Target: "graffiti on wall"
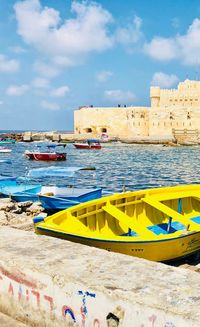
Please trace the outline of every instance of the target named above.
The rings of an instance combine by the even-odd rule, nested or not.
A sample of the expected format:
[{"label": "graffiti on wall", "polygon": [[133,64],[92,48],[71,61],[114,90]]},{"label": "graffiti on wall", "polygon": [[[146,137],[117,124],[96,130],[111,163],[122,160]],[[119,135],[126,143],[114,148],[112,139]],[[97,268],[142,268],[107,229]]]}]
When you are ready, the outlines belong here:
[{"label": "graffiti on wall", "polygon": [[[29,278],[20,272],[12,273],[7,270],[0,267],[0,292],[6,293],[14,300],[23,306],[24,304],[28,304],[36,309],[45,308],[46,311],[51,319],[55,319],[55,316],[61,318],[67,322],[76,323],[83,327],[89,326],[94,327],[112,326],[113,327],[124,326],[123,324],[125,316],[125,310],[118,306],[111,312],[105,312],[102,318],[94,316],[94,311],[93,309],[91,318],[91,306],[94,306],[97,299],[97,294],[93,292],[82,290],[76,291],[74,295],[77,299],[76,303],[79,303],[79,307],[74,307],[69,301],[62,298],[63,303],[58,304],[55,298],[44,291],[48,287],[43,283],[39,282]],[[157,324],[158,318],[155,314],[148,316],[147,320],[137,325],[134,324],[135,327],[161,327],[161,323]],[[176,327],[175,324],[169,321],[162,324],[162,327]],[[144,316],[140,318],[144,320]],[[96,309],[99,309],[98,304]],[[55,307],[57,311],[55,312]]]}]

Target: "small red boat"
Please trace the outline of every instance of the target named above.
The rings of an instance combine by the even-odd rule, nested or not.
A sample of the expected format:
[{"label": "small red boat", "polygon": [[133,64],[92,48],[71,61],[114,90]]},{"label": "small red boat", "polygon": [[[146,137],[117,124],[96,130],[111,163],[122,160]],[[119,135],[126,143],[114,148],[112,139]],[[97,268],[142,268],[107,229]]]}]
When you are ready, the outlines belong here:
[{"label": "small red boat", "polygon": [[48,152],[40,152],[32,151],[34,152],[26,151],[25,152],[25,157],[31,160],[42,161],[61,161],[66,160],[66,153]]},{"label": "small red boat", "polygon": [[74,143],[72,144],[76,147],[74,148],[81,149],[101,149],[101,145],[99,140],[90,139],[86,141],[88,142],[86,143]]}]

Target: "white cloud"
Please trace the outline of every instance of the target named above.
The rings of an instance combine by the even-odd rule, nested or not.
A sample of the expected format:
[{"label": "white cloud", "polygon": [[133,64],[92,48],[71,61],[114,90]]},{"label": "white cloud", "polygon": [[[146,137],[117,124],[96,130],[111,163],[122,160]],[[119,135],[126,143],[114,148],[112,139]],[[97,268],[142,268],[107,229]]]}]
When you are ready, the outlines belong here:
[{"label": "white cloud", "polygon": [[51,96],[58,97],[63,97],[68,93],[69,93],[70,90],[68,86],[66,85],[67,86],[63,86],[52,90],[50,94]]},{"label": "white cloud", "polygon": [[36,88],[45,89],[49,88],[49,80],[44,78],[39,77],[35,78],[32,82],[32,85]]},{"label": "white cloud", "polygon": [[15,53],[18,54],[24,53],[27,51],[25,49],[19,46],[13,46],[15,47],[10,47],[10,50]]},{"label": "white cloud", "polygon": [[108,35],[107,28],[108,24],[113,21],[111,14],[100,5],[93,2],[81,2],[73,1],[71,7],[71,11],[75,17],[64,21],[62,20],[58,11],[52,8],[42,6],[39,0],[27,0],[23,1],[19,1],[14,5],[18,27],[17,29],[18,33],[26,43],[34,47],[42,53],[46,54],[50,57],[55,58],[63,58],[59,61],[65,61],[65,65],[70,65],[75,62],[84,55],[94,51],[102,51],[111,47],[113,43],[112,38]]},{"label": "white cloud", "polygon": [[144,50],[146,53],[147,54],[154,59],[156,59],[162,61],[171,60],[177,58],[178,54],[178,52],[177,45],[174,39],[166,38],[156,37],[154,38],[153,38],[151,42],[144,45]]},{"label": "white cloud", "polygon": [[108,90],[104,92],[104,98],[112,102],[117,102],[115,101],[121,102],[125,102],[134,101],[136,98],[135,94],[130,91],[116,90]]},{"label": "white cloud", "polygon": [[173,74],[169,75],[162,72],[158,72],[154,73],[151,83],[151,85],[163,87],[165,88],[169,88],[173,86],[178,83],[179,79],[176,75]]},{"label": "white cloud", "polygon": [[137,43],[143,36],[143,33],[141,32],[142,20],[140,17],[136,16],[135,16],[132,23],[127,26],[128,27],[119,28],[116,33],[116,40],[120,43],[125,44],[123,45],[128,45]]},{"label": "white cloud", "polygon": [[148,55],[153,58],[161,61],[165,61],[175,59],[179,59],[183,63],[189,65],[195,65],[200,64],[199,57],[200,59],[200,19],[196,18],[189,27],[186,33],[182,35],[177,34],[173,37],[169,38],[158,37],[156,36],[148,43],[144,44],[144,52]]},{"label": "white cloud", "polygon": [[2,54],[0,54],[0,72],[7,73],[11,73],[19,71],[20,65],[18,61],[14,59],[8,59]]},{"label": "white cloud", "polygon": [[43,76],[50,78],[51,78],[55,77],[59,75],[61,71],[61,69],[53,65],[47,64],[43,62],[35,62],[33,66],[33,69],[38,73]]},{"label": "white cloud", "polygon": [[97,81],[102,83],[107,81],[113,74],[111,71],[103,71],[99,72],[96,76]]},{"label": "white cloud", "polygon": [[7,95],[12,96],[21,96],[25,94],[29,89],[29,86],[25,84],[19,86],[15,85],[11,85],[7,88],[6,93]]},{"label": "white cloud", "polygon": [[46,109],[54,111],[60,110],[60,106],[56,103],[51,102],[44,100],[41,102],[41,106]]}]

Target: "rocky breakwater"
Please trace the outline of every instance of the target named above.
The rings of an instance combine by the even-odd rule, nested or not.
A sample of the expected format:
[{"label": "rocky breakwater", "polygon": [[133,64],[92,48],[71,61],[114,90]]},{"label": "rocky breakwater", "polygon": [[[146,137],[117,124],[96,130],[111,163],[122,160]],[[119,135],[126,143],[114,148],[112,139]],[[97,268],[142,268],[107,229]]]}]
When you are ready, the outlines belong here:
[{"label": "rocky breakwater", "polygon": [[16,202],[9,198],[0,198],[0,226],[8,226],[19,229],[26,230],[33,230],[33,223],[32,221],[33,217],[39,214],[46,218],[47,214],[43,212],[45,210],[44,209],[39,202],[37,202],[33,203],[32,201],[20,202]]}]

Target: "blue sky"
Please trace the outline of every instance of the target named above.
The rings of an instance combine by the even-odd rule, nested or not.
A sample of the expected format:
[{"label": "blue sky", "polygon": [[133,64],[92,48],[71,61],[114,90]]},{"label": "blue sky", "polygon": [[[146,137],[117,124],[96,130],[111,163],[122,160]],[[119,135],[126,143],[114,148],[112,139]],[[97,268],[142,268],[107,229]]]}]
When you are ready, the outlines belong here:
[{"label": "blue sky", "polygon": [[200,2],[196,0],[167,0],[163,1],[155,0],[101,0],[97,1],[41,0],[0,0],[0,129],[43,130],[73,130],[73,110],[83,105],[106,106],[114,106],[118,104],[135,105],[149,105],[149,85],[156,85],[166,88],[176,87],[178,82],[187,78],[194,79],[200,79]]}]

